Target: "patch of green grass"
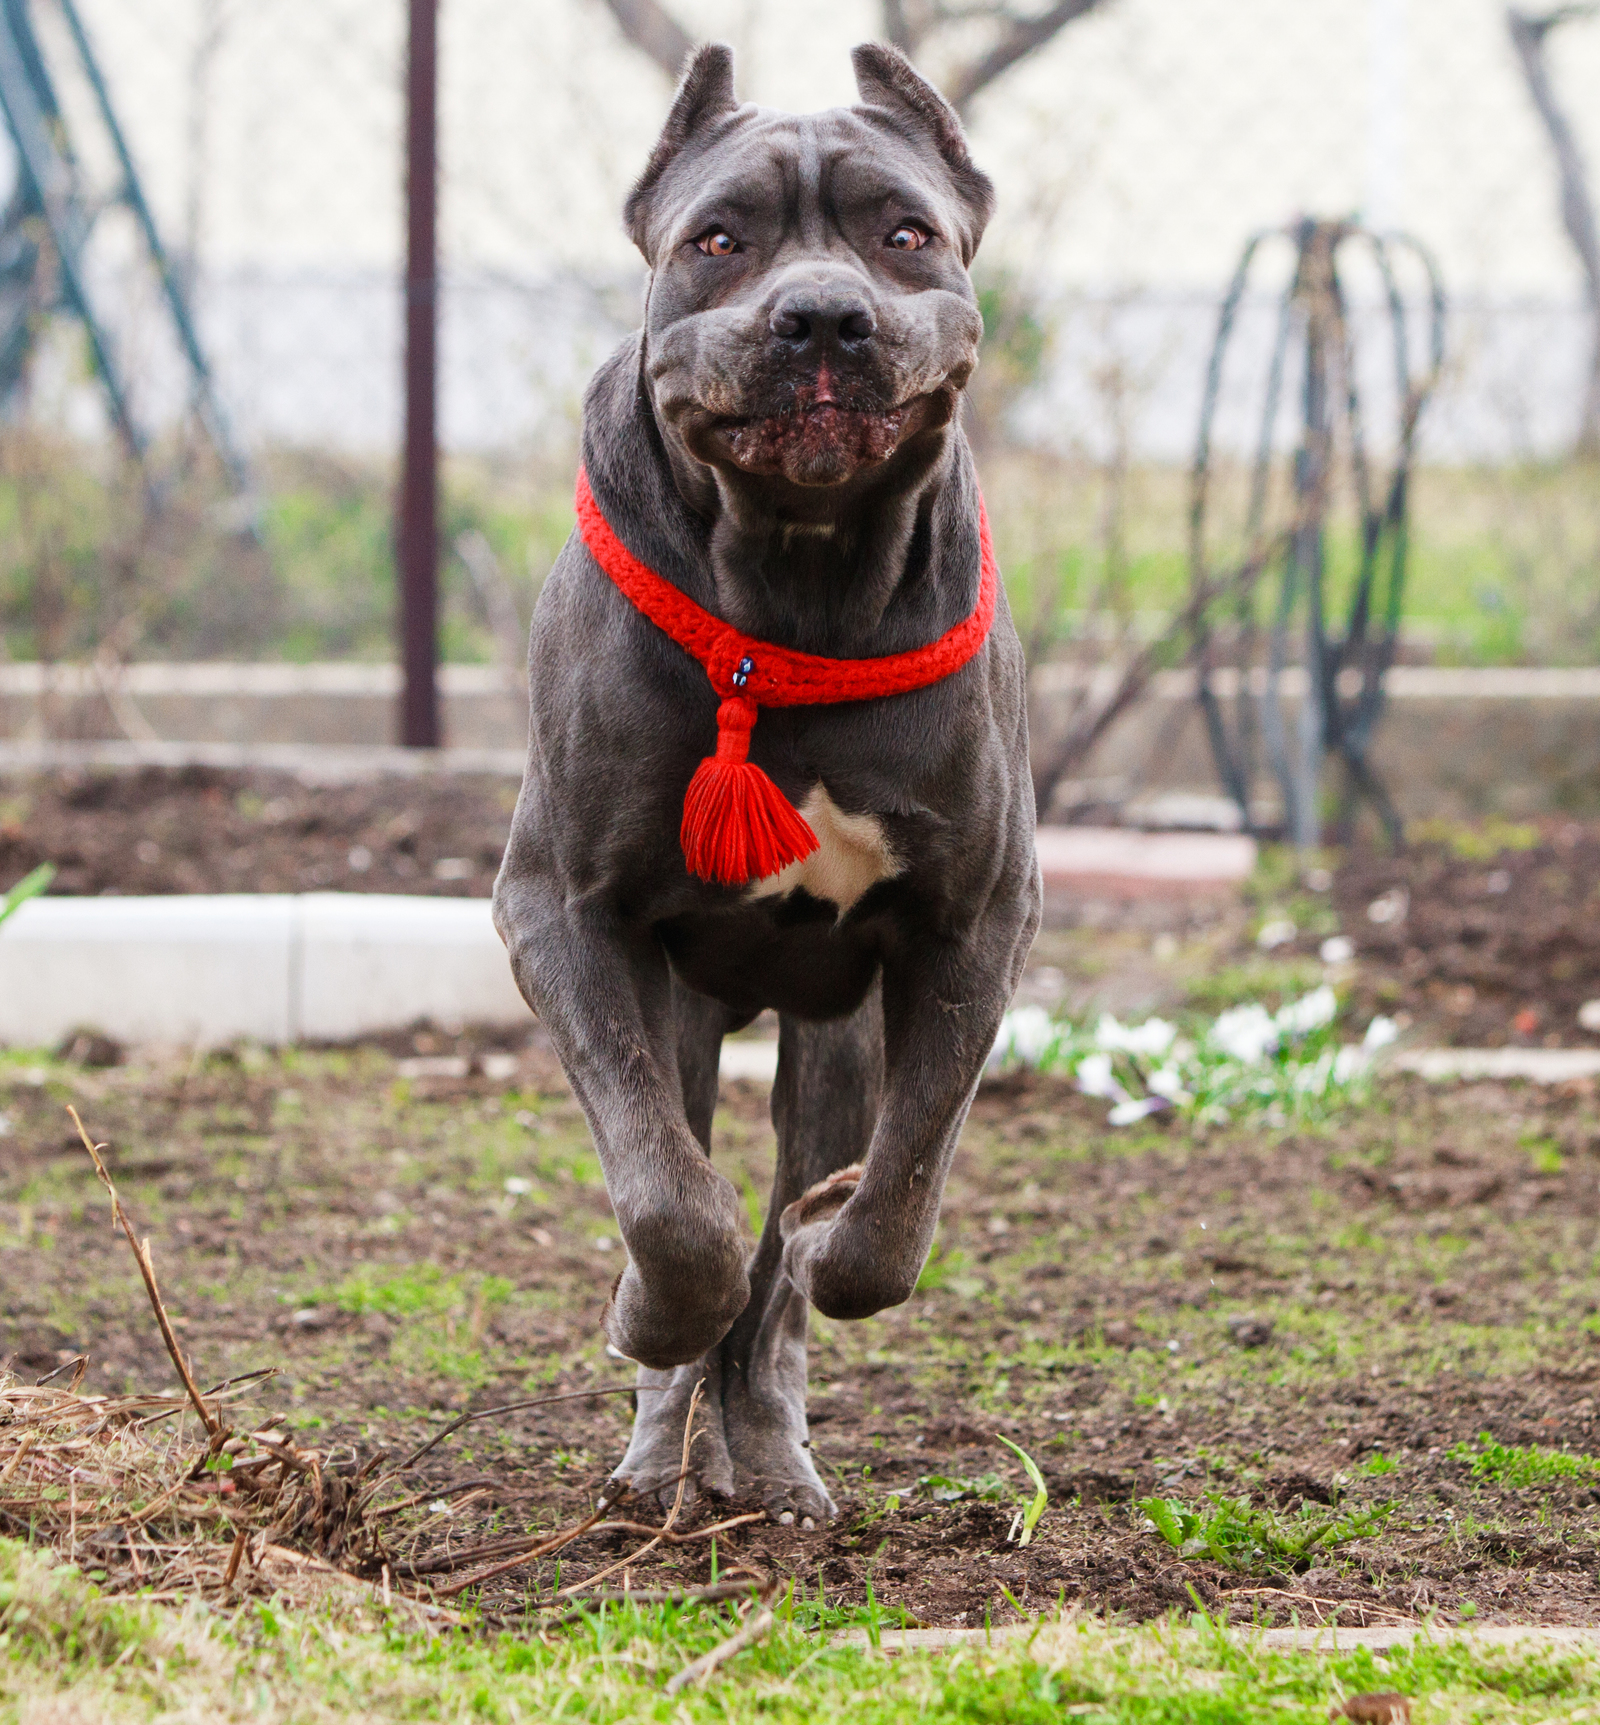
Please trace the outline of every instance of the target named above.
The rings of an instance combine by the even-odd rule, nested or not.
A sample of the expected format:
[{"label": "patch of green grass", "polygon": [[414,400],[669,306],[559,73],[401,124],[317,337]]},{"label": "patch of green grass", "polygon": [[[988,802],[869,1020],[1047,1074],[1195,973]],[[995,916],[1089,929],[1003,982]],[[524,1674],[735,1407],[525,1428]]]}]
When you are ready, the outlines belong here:
[{"label": "patch of green grass", "polygon": [[1467,1462],[1473,1475],[1513,1489],[1553,1485],[1567,1479],[1600,1480],[1600,1460],[1589,1456],[1531,1446],[1510,1446],[1499,1443],[1488,1432],[1480,1433],[1476,1446],[1460,1442],[1447,1452],[1450,1458]]},{"label": "patch of green grass", "polygon": [[[1267,1652],[1247,1631],[1230,1634],[1203,1614],[1133,1630],[1090,1621],[1038,1621],[1027,1635],[887,1660],[877,1648],[899,1615],[875,1605],[840,1612],[824,1594],[796,1588],[780,1600],[772,1633],[731,1660],[707,1685],[667,1694],[669,1679],[728,1635],[739,1621],[734,1607],[609,1607],[583,1623],[545,1635],[420,1632],[402,1613],[352,1606],[300,1609],[278,1600],[217,1611],[198,1604],[185,1610],[105,1599],[78,1572],[0,1540],[0,1718],[90,1719],[109,1725],[201,1716],[216,1725],[435,1720],[510,1725],[557,1719],[591,1725],[640,1720],[686,1725],[759,1719],[783,1725],[899,1725],[909,1718],[944,1725],[1058,1725],[1063,1718],[1127,1725],[1321,1725],[1332,1705],[1355,1693],[1393,1690],[1415,1698],[1431,1719],[1543,1721],[1570,1718],[1600,1699],[1600,1669],[1588,1650],[1490,1649],[1428,1637],[1382,1654],[1366,1649],[1331,1654]],[[851,1645],[825,1639],[842,1628],[866,1633]]]},{"label": "patch of green grass", "polygon": [[1192,1509],[1177,1499],[1150,1497],[1136,1501],[1135,1508],[1143,1513],[1156,1533],[1183,1557],[1203,1557],[1240,1572],[1305,1568],[1314,1556],[1324,1556],[1345,1543],[1377,1533],[1393,1509],[1387,1505],[1345,1512],[1309,1503],[1291,1515],[1254,1505],[1247,1495],[1231,1498],[1209,1493],[1204,1497],[1208,1508]]},{"label": "patch of green grass", "polygon": [[1467,861],[1487,861],[1506,852],[1522,852],[1534,848],[1540,841],[1539,829],[1531,823],[1513,823],[1495,816],[1480,822],[1470,823],[1437,819],[1408,824],[1407,837],[1412,843],[1436,843],[1449,850],[1454,856]]},{"label": "patch of green grass", "polygon": [[309,1291],[301,1297],[301,1303],[316,1305],[327,1304],[353,1314],[380,1313],[395,1317],[458,1314],[479,1303],[488,1310],[505,1303],[515,1289],[506,1278],[495,1276],[470,1277],[464,1274],[446,1275],[436,1264],[424,1263],[392,1269],[364,1266],[352,1272],[337,1284]]},{"label": "patch of green grass", "polygon": [[511,1298],[515,1288],[505,1277],[446,1274],[436,1265],[427,1262],[396,1269],[362,1266],[336,1284],[311,1290],[298,1298],[314,1305],[328,1305],[358,1315],[377,1313],[405,1321],[389,1352],[392,1363],[401,1370],[432,1379],[445,1378],[474,1389],[491,1380],[494,1363],[485,1357],[481,1342],[491,1314]]},{"label": "patch of green grass", "polygon": [[984,1290],[983,1279],[969,1271],[967,1254],[960,1250],[946,1250],[936,1241],[918,1278],[915,1292],[922,1293],[945,1288],[961,1299],[972,1299]]}]

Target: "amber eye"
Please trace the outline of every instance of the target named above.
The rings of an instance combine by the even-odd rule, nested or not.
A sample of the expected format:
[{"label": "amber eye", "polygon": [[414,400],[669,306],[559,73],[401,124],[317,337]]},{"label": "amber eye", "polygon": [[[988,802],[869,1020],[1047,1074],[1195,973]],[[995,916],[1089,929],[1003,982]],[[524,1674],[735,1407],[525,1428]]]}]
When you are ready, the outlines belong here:
[{"label": "amber eye", "polygon": [[725,231],[720,229],[711,231],[703,235],[694,242],[701,251],[707,255],[717,257],[724,257],[735,254],[741,249],[737,241]]},{"label": "amber eye", "polygon": [[913,224],[904,224],[889,235],[885,243],[891,248],[903,251],[911,251],[920,249],[926,245],[931,237],[927,231]]}]

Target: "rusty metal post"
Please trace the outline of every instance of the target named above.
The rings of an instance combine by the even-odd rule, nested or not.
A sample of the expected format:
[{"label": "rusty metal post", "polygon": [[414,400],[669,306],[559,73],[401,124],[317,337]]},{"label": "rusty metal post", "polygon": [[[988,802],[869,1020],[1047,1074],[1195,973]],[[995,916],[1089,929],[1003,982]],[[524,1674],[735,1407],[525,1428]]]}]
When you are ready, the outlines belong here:
[{"label": "rusty metal post", "polygon": [[437,451],[437,32],[438,0],[409,0],[406,179],[407,247],[405,285],[405,431],[397,537],[403,679],[399,739],[407,747],[436,748],[441,742],[436,677],[438,608]]}]

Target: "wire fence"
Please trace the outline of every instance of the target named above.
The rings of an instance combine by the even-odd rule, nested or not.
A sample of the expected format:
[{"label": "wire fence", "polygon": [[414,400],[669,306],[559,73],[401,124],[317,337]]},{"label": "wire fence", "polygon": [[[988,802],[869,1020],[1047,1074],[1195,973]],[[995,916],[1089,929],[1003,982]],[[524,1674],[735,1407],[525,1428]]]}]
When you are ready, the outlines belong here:
[{"label": "wire fence", "polygon": [[[1185,584],[1185,487],[1221,296],[1248,236],[1312,213],[1410,232],[1437,258],[1451,304],[1445,371],[1420,429],[1411,638],[1414,651],[1486,659],[1591,658],[1600,642],[1600,524],[1593,470],[1575,462],[1596,335],[1580,253],[1563,224],[1556,151],[1498,0],[1102,0],[969,103],[974,151],[998,181],[1001,207],[977,269],[990,336],[972,407],[1015,602],[1039,654],[1095,629],[1107,608],[1128,628],[1170,613]],[[79,17],[165,253],[192,311],[220,411],[250,469],[253,500],[239,502],[195,421],[196,386],[73,41],[65,0],[0,0],[9,27],[30,26],[60,105],[54,126],[86,211],[85,290],[150,451],[143,472],[128,470],[81,316],[62,303],[58,264],[15,191],[0,248],[0,307],[21,308],[17,353],[0,361],[0,624],[8,657],[392,657],[392,495],[401,418],[404,0],[76,0]],[[619,203],[664,114],[669,84],[598,0],[443,0],[440,25],[441,399],[446,656],[491,660],[561,544],[583,381],[634,322],[643,273],[620,231]],[[680,0],[686,31],[734,41],[744,94],[772,105],[815,107],[850,99],[847,48],[884,24],[869,0]],[[1600,16],[1580,8],[1540,39],[1540,65],[1593,191],[1600,181]],[[1244,458],[1254,437],[1288,252],[1243,302],[1214,432],[1222,456]],[[936,78],[983,44],[982,17],[932,36],[924,64]],[[10,141],[0,137],[0,202],[22,179],[9,102]],[[1356,283],[1353,324],[1382,315],[1379,284]],[[1396,418],[1374,361],[1374,436]],[[1296,434],[1287,414],[1273,436],[1286,454]]]}]

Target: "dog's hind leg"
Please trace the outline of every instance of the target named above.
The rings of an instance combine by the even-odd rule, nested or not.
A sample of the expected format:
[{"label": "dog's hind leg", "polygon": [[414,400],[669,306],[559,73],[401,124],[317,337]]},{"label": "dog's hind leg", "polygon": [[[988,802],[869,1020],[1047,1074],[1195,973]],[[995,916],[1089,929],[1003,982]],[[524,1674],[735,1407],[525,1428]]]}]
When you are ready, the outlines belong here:
[{"label": "dog's hind leg", "polygon": [[722,1345],[723,1416],[737,1494],[758,1498],[776,1520],[809,1524],[829,1518],[835,1507],[811,1457],[806,1412],[808,1302],[784,1273],[780,1219],[785,1209],[823,1181],[860,1162],[869,1145],[883,1090],[883,1037],[880,999],[877,985],[850,1018],[821,1024],[783,1018],[772,1114],[778,1138],[778,1163],[764,1230],[749,1269],[752,1299]]},{"label": "dog's hind leg", "polygon": [[[723,1429],[720,1347],[705,1356],[669,1371],[639,1367],[634,1428],[626,1454],[602,1493],[602,1502],[615,1501],[627,1492],[658,1496],[665,1508],[673,1501],[682,1464],[685,1425],[696,1384],[704,1384],[689,1455],[686,1501],[698,1488],[723,1497],[733,1493],[734,1475]],[[718,1063],[723,1036],[743,1023],[719,1003],[686,989],[675,976],[672,981],[672,1008],[677,1062],[688,1128],[709,1157],[712,1119],[717,1101]]]}]

